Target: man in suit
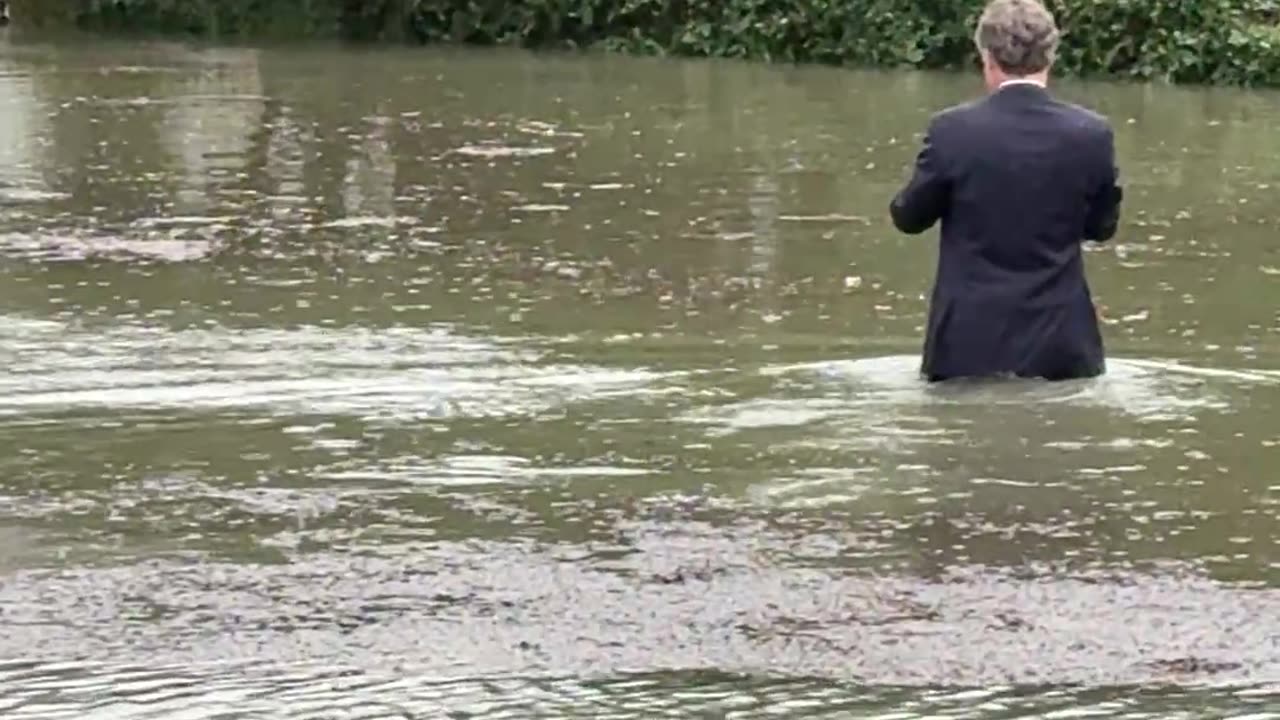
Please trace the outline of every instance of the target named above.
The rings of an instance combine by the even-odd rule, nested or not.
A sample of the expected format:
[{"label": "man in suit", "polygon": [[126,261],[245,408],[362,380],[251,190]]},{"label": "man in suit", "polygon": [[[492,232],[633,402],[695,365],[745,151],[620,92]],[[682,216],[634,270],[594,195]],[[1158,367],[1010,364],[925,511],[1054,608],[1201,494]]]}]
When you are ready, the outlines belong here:
[{"label": "man in suit", "polygon": [[975,35],[988,93],[981,99],[941,111],[930,119],[910,180],[891,201],[890,213],[895,226],[905,234],[921,234],[941,220],[940,250],[924,346],[922,373],[931,382],[963,377],[1010,375],[1058,380],[1098,376],[1105,371],[1104,350],[1096,312],[1084,271],[1081,241],[1107,241],[1116,233],[1122,193],[1117,181],[1112,131],[1104,117],[1054,98],[1045,87],[1060,37],[1052,14],[1036,0],[992,0],[983,11]]}]

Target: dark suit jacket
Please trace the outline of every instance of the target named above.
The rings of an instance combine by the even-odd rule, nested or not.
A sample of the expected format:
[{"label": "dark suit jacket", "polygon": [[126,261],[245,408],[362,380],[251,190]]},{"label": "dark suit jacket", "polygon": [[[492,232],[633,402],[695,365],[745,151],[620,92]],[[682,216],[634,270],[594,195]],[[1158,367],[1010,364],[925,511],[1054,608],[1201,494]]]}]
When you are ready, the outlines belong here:
[{"label": "dark suit jacket", "polygon": [[1010,374],[1056,380],[1100,375],[1105,369],[1104,350],[1096,312],[1084,272],[1081,243],[1085,240],[1106,241],[1116,233],[1122,193],[1117,181],[1112,131],[1105,119],[1091,111],[1054,99],[1047,90],[1033,84],[1011,84],[977,101],[944,110],[931,118],[911,179],[893,199],[889,210],[895,226],[904,233],[920,234],[941,220],[940,252],[930,304],[922,371],[931,382],[950,378]]}]

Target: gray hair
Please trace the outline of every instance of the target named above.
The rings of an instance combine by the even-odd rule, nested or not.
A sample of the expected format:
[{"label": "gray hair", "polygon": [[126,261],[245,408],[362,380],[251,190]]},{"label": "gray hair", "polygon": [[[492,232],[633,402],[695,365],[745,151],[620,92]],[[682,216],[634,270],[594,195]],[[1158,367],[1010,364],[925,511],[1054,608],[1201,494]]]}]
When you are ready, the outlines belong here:
[{"label": "gray hair", "polygon": [[1060,35],[1052,13],[1039,0],[991,0],[985,8],[978,22],[974,40],[979,50],[984,51],[1001,70],[1011,76],[1033,75],[1047,70],[1054,62]]}]

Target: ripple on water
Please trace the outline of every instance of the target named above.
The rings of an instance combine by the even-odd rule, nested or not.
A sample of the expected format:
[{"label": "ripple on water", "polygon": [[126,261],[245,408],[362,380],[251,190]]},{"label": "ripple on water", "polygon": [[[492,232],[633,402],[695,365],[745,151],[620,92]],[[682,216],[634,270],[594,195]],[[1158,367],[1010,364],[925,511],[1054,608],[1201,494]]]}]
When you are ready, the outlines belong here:
[{"label": "ripple on water", "polygon": [[919,379],[916,356],[890,356],[854,360],[767,366],[759,372],[772,387],[719,405],[703,405],[682,411],[677,423],[701,429],[711,443],[757,442],[769,447],[774,458],[796,458],[789,464],[775,461],[776,473],[752,487],[748,495],[764,502],[806,506],[846,503],[869,495],[918,495],[916,502],[936,503],[943,494],[966,498],[982,483],[1028,488],[1070,487],[1077,477],[1108,478],[1147,471],[1150,466],[1183,467],[1188,459],[1208,462],[1213,457],[1195,447],[1195,436],[1203,421],[1216,422],[1257,401],[1260,393],[1280,394],[1280,375],[1268,371],[1200,368],[1167,361],[1112,359],[1106,376],[1057,384],[1025,379],[927,385]]},{"label": "ripple on water", "polygon": [[575,477],[604,478],[631,478],[653,474],[653,470],[603,465],[589,465],[577,464],[565,467],[549,467],[535,466],[529,459],[518,456],[468,454],[426,458],[415,456],[382,459],[372,463],[361,459],[338,463],[334,467],[317,470],[317,479],[332,481],[356,481],[401,482],[418,485],[454,486],[531,483],[541,481],[571,479]]},{"label": "ripple on water", "polygon": [[1057,403],[1081,406],[1099,406],[1134,415],[1161,414],[1186,409],[1223,409],[1229,406],[1221,396],[1222,387],[1206,386],[1206,380],[1218,381],[1222,385],[1257,385],[1280,386],[1280,374],[1269,371],[1202,368],[1171,361],[1113,358],[1108,360],[1108,372],[1099,378],[1053,383],[1035,380],[1009,380],[965,382],[928,385],[919,380],[919,356],[887,356],[843,361],[817,362],[768,367],[761,372],[767,376],[784,377],[807,373],[817,382],[846,387],[852,402],[860,404],[897,404],[911,406],[938,404],[985,406],[990,405],[1032,405]]},{"label": "ripple on water", "polygon": [[93,258],[106,259],[147,260],[170,262],[185,262],[203,259],[215,253],[220,245],[216,240],[208,238],[176,238],[166,233],[148,236],[86,235],[77,231],[63,233],[31,232],[0,234],[0,254],[31,260],[50,261],[79,261]]},{"label": "ripple on water", "polygon": [[0,355],[8,370],[0,380],[0,415],[25,415],[75,408],[196,409],[263,408],[280,413],[313,412],[383,418],[522,415],[598,394],[642,390],[657,380],[681,374],[548,363],[541,352],[515,344],[468,338],[443,329],[344,330],[340,332],[318,328],[246,330],[198,329],[171,332],[143,327],[123,327],[98,331],[72,330],[64,325],[10,321],[10,343]]},{"label": "ripple on water", "polygon": [[514,158],[523,158],[536,157],[555,153],[556,149],[552,147],[540,146],[515,146],[496,143],[484,144],[466,145],[453,149],[453,153],[464,156],[487,159]]},{"label": "ripple on water", "polygon": [[[1028,380],[1008,380],[928,385],[918,378],[918,358],[909,355],[765,367],[760,374],[776,383],[777,394],[750,397],[722,405],[693,408],[679,417],[682,422],[705,427],[708,435],[721,436],[756,431],[796,430],[796,442],[814,446],[833,440],[851,447],[910,450],[923,445],[946,445],[973,440],[970,431],[975,424],[985,433],[1002,426],[1015,433],[1035,432],[1036,428],[1008,426],[1008,419],[1033,419],[1044,426],[1097,427],[1098,418],[1128,417],[1139,423],[1195,419],[1197,412],[1226,412],[1251,388],[1280,389],[1280,376],[1263,371],[1201,369],[1169,362],[1113,360],[1108,375],[1094,379],[1057,383]],[[1028,438],[1036,445],[1065,443],[1057,433]],[[1108,442],[1125,442],[1124,438],[1112,438]]]},{"label": "ripple on water", "polygon": [[60,192],[44,190],[35,188],[13,187],[0,187],[0,204],[17,204],[36,203],[70,199],[70,194]]},{"label": "ripple on water", "polygon": [[[330,667],[308,664],[277,666],[246,664],[217,668],[195,666],[147,667],[22,663],[0,668],[0,711],[13,720],[79,719],[144,720],[181,717],[185,720],[227,720],[251,715],[278,718],[350,718],[364,720],[447,717],[490,718],[563,718],[645,720],[656,717],[715,716],[729,720],[781,716],[915,720],[919,718],[1009,718],[1034,716],[1048,718],[1095,717],[1134,720],[1188,720],[1212,715],[1223,720],[1276,720],[1280,713],[1271,709],[1265,694],[1280,691],[1280,686],[1220,690],[1132,689],[1044,689],[1034,698],[1023,690],[1002,686],[971,690],[914,691],[901,688],[835,684],[813,679],[782,679],[713,672],[671,672],[624,674],[594,678],[497,676],[490,678],[434,678],[405,670],[402,674],[371,672],[359,667]],[[18,689],[6,694],[6,684]]]}]

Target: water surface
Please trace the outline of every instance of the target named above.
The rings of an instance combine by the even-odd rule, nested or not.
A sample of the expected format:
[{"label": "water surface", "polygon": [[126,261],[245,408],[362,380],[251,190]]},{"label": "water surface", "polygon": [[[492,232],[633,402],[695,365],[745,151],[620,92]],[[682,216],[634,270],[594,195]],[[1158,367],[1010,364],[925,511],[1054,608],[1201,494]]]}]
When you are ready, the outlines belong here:
[{"label": "water surface", "polygon": [[1112,116],[1129,205],[1119,238],[1087,256],[1112,358],[1105,378],[1057,385],[1027,382],[926,389],[915,375],[935,238],[897,236],[884,216],[929,114],[976,91],[971,77],[489,51],[202,48],[8,38],[0,55],[0,540],[0,710],[5,718],[850,717],[1280,717],[1280,482],[1273,471],[1280,441],[1280,260],[1274,126],[1280,95],[1239,91],[1064,83],[1060,92]]}]

